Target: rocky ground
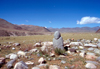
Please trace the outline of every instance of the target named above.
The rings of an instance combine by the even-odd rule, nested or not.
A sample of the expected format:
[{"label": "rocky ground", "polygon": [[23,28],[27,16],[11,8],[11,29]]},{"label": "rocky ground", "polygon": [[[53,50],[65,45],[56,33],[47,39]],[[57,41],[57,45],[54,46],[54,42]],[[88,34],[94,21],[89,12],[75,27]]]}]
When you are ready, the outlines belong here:
[{"label": "rocky ground", "polygon": [[65,51],[58,50],[56,51],[54,50],[52,44],[53,46],[53,42],[48,41],[44,42],[44,41],[34,43],[34,44],[27,43],[27,45],[25,45],[25,41],[21,42],[23,43],[13,42],[5,42],[0,44],[0,68],[3,69],[8,69],[6,68],[11,69],[88,69],[86,68],[100,69],[100,39],[96,38],[92,39],[94,40],[90,40],[82,39],[76,40],[72,39],[68,39],[64,41],[64,45]]}]

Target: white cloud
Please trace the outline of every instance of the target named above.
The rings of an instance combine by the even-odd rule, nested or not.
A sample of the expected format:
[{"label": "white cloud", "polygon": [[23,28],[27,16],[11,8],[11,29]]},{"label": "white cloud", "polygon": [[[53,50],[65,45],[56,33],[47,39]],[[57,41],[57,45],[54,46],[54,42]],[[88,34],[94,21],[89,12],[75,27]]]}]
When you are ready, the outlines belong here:
[{"label": "white cloud", "polygon": [[52,23],[50,20],[49,23]]},{"label": "white cloud", "polygon": [[83,17],[82,16],[81,21],[77,20],[77,24],[85,24],[96,23],[100,23],[100,18],[87,16],[88,17]]},{"label": "white cloud", "polygon": [[26,20],[24,21],[28,22],[30,21]]}]

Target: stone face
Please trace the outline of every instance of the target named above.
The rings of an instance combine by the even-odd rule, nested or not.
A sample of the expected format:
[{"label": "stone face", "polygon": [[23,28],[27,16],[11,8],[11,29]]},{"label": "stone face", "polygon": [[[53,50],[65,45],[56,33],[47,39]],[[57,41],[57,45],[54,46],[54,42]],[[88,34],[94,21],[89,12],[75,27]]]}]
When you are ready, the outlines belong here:
[{"label": "stone face", "polygon": [[92,63],[87,63],[85,66],[87,68],[94,69],[98,68]]},{"label": "stone face", "polygon": [[63,37],[62,39],[61,35],[59,31],[57,31],[54,33],[53,44],[54,49],[58,48],[62,50],[64,50]]},{"label": "stone face", "polygon": [[60,69],[60,67],[56,65],[51,65],[50,64],[49,69]]},{"label": "stone face", "polygon": [[14,67],[14,69],[28,69],[28,66],[22,61],[18,62],[17,62]]}]

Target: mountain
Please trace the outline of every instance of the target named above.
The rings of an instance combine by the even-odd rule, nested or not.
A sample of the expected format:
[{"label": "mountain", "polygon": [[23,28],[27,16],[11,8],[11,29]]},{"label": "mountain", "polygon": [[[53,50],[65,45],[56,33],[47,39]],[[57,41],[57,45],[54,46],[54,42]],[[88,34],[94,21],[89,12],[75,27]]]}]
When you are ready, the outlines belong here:
[{"label": "mountain", "polygon": [[36,26],[32,25],[15,25],[5,20],[0,18],[0,36],[20,36],[33,35],[42,35],[47,33],[50,32],[47,28],[43,27]]},{"label": "mountain", "polygon": [[69,33],[77,33],[90,32],[96,32],[100,27],[98,26],[96,27],[91,27],[93,28],[89,27],[83,27],[79,28],[81,27],[71,28],[47,28],[52,32],[59,31],[63,33],[66,33],[64,32]]},{"label": "mountain", "polygon": [[96,33],[100,33],[100,27],[96,32]]}]

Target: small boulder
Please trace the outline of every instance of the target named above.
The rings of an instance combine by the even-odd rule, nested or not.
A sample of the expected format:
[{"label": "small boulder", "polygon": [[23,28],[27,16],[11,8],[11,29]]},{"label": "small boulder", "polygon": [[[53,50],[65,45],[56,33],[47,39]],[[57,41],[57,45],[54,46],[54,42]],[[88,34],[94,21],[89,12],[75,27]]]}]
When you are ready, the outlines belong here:
[{"label": "small boulder", "polygon": [[15,43],[12,45],[16,46],[20,46],[22,44],[18,43]]},{"label": "small boulder", "polygon": [[38,67],[32,67],[32,69],[41,69]]},{"label": "small boulder", "polygon": [[51,65],[50,64],[49,69],[60,69],[60,67],[56,65]]},{"label": "small boulder", "polygon": [[88,63],[84,66],[87,68],[92,69],[96,69],[97,67],[92,63]]},{"label": "small boulder", "polygon": [[46,63],[45,59],[42,57],[38,60],[38,63],[43,64],[41,63]]},{"label": "small boulder", "polygon": [[26,65],[33,65],[34,63],[35,62],[28,61],[24,63],[28,64]]},{"label": "small boulder", "polygon": [[14,67],[14,69],[28,69],[28,66],[26,65],[27,64],[22,61],[18,62],[17,62]]},{"label": "small boulder", "polygon": [[13,67],[13,63],[17,60],[14,59],[10,61],[6,64],[8,69],[9,69]]},{"label": "small boulder", "polygon": [[35,43],[34,46],[37,47],[41,47],[41,43]]},{"label": "small boulder", "polygon": [[0,66],[1,66],[6,63],[4,62],[6,61],[4,57],[0,57]]},{"label": "small boulder", "polygon": [[70,52],[75,52],[76,54],[76,49],[72,48],[71,47]]},{"label": "small boulder", "polygon": [[18,50],[17,55],[24,57],[26,54],[24,51],[19,51]]},{"label": "small boulder", "polygon": [[10,59],[15,59],[15,60],[19,57],[15,54],[11,54],[10,57]]}]

